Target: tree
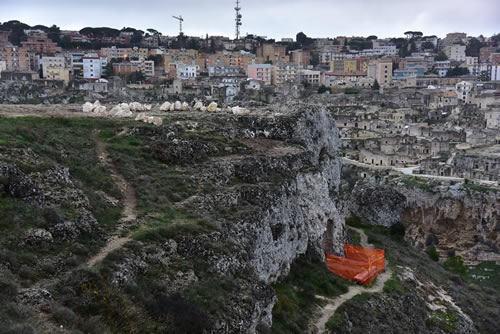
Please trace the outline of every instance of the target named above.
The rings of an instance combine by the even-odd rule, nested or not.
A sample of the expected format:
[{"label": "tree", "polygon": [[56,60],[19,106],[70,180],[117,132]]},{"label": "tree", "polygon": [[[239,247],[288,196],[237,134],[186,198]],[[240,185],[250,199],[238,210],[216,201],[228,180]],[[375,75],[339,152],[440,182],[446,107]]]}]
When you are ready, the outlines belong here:
[{"label": "tree", "polygon": [[428,41],[425,42],[421,44],[423,45],[421,46],[423,50],[429,49],[433,49],[433,51],[435,47],[433,43]]},{"label": "tree", "polygon": [[299,32],[296,36],[296,41],[301,44],[304,44],[307,40],[307,36],[303,32]]},{"label": "tree", "polygon": [[437,61],[443,61],[448,60],[448,58],[445,53],[441,52],[437,55],[439,56],[436,56],[434,60]]},{"label": "tree", "polygon": [[315,53],[313,53],[312,55],[311,53],[310,64],[311,65],[315,66],[319,65],[320,61],[320,59],[319,54]]},{"label": "tree", "polygon": [[452,69],[448,70],[446,77],[455,77],[470,74],[470,73],[468,69],[469,68],[456,66]]},{"label": "tree", "polygon": [[377,92],[380,88],[380,86],[377,80],[375,80],[372,87],[373,90],[377,90]]},{"label": "tree", "polygon": [[157,66],[163,63],[163,56],[159,54],[157,55],[152,56],[154,55],[152,55],[147,58],[147,60],[153,60],[155,65],[156,66]]},{"label": "tree", "polygon": [[134,83],[140,82],[145,80],[145,76],[144,75],[141,71],[137,71],[130,74],[128,78],[129,82]]},{"label": "tree", "polygon": [[50,38],[53,42],[58,43],[60,42],[60,28],[55,25],[53,25],[48,29],[47,34],[49,39]]},{"label": "tree", "polygon": [[318,90],[318,94],[322,94],[328,91],[328,88],[324,85],[320,85],[322,86],[319,86]]},{"label": "tree", "polygon": [[477,57],[479,57],[481,47],[483,47],[483,43],[482,43],[476,38],[471,38],[466,48],[465,53],[466,51],[466,56]]},{"label": "tree", "polygon": [[367,38],[365,39],[369,41],[378,39],[379,38],[375,35],[371,35],[367,37]]}]

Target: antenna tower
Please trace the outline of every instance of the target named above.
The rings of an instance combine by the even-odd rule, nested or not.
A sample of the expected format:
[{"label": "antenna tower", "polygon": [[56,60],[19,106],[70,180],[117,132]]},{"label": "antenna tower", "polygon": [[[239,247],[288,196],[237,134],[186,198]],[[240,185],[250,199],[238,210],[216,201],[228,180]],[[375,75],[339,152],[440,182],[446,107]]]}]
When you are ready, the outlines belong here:
[{"label": "antenna tower", "polygon": [[242,16],[240,13],[241,8],[240,5],[240,1],[238,0],[236,0],[236,5],[235,9],[236,13],[235,23],[235,31],[236,39],[239,39],[240,37],[240,27],[242,24]]}]

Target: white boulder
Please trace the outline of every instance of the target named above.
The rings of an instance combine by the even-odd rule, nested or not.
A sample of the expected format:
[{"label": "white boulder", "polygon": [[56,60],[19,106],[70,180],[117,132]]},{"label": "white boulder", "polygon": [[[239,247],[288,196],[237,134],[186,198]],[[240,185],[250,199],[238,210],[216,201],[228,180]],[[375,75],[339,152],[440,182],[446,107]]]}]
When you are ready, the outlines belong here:
[{"label": "white boulder", "polygon": [[150,104],[144,104],[143,107],[144,109],[142,110],[146,111],[150,111],[152,109],[152,105]]},{"label": "white boulder", "polygon": [[211,102],[208,107],[208,111],[210,112],[214,112],[217,111],[217,103],[215,102]]},{"label": "white boulder", "polygon": [[94,109],[94,113],[106,113],[106,109],[108,109],[104,106],[99,106],[95,108]]},{"label": "white boulder", "polygon": [[204,112],[207,111],[207,107],[203,106],[200,108],[200,111]]},{"label": "white boulder", "polygon": [[89,102],[86,102],[86,103],[82,105],[82,110],[84,113],[93,112],[91,111],[95,108],[93,108],[93,104]]},{"label": "white boulder", "polygon": [[201,101],[197,101],[194,106],[193,109],[193,110],[197,111],[201,110],[202,106],[203,108],[203,103]]},{"label": "white boulder", "polygon": [[160,111],[169,111],[171,106],[171,103],[169,102],[164,102],[160,107]]},{"label": "white boulder", "polygon": [[232,108],[232,113],[235,115],[241,116],[243,115],[247,115],[251,112],[248,109],[237,106]]},{"label": "white boulder", "polygon": [[175,103],[172,103],[170,106],[169,110],[171,111],[175,111]]},{"label": "white boulder", "polygon": [[143,121],[146,117],[145,113],[140,113],[136,116],[135,120],[138,121]]},{"label": "white boulder", "polygon": [[189,109],[189,104],[187,102],[183,102],[182,105],[182,110],[184,111],[188,111]]},{"label": "white boulder", "polygon": [[182,105],[180,101],[176,101],[175,104],[175,110],[177,111],[181,111],[182,109]]},{"label": "white boulder", "polygon": [[163,120],[159,117],[153,117],[153,124],[156,126],[161,126],[163,124]]}]

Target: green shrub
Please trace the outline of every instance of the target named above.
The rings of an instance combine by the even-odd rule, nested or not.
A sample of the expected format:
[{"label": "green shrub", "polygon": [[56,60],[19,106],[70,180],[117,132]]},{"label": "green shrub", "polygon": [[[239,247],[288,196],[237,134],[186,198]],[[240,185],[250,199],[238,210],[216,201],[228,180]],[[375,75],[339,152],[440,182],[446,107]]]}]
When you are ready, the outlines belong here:
[{"label": "green shrub", "polygon": [[425,251],[430,258],[434,261],[439,261],[440,255],[438,251],[437,251],[435,246],[433,245],[428,247],[427,247]]},{"label": "green shrub", "polygon": [[466,267],[461,257],[460,256],[456,256],[448,259],[443,263],[443,265],[446,270],[460,274],[465,274],[466,272]]},{"label": "green shrub", "polygon": [[448,312],[442,311],[437,311],[430,315],[426,322],[427,327],[431,328],[433,327],[437,327],[446,331],[449,332],[453,331],[456,327],[456,316],[453,312],[447,311]]},{"label": "green shrub", "polygon": [[401,282],[396,274],[393,273],[391,278],[384,283],[383,292],[386,293],[390,293],[403,294],[405,291],[405,289]]},{"label": "green shrub", "polygon": [[404,238],[405,234],[405,226],[401,223],[399,222],[393,225],[389,228],[390,232],[392,238],[396,240],[401,240]]},{"label": "green shrub", "polygon": [[359,217],[355,215],[353,215],[345,219],[345,221],[346,225],[358,228],[364,227],[363,226]]}]

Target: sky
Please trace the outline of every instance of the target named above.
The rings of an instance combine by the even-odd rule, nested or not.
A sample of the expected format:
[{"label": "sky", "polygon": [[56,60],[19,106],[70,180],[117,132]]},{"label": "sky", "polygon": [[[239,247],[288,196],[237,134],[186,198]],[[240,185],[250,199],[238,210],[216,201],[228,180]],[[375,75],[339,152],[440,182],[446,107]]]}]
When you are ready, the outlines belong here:
[{"label": "sky", "polygon": [[[389,37],[403,37],[405,31],[421,31],[425,35],[436,35],[443,38],[448,32],[464,32],[472,36],[484,35],[489,36],[500,32],[500,0],[399,0],[241,0],[242,25],[241,30],[242,35],[249,33],[276,39],[295,37],[300,30],[310,37],[361,36],[375,35],[380,38]],[[41,0],[0,0],[0,22],[16,20],[32,25],[41,24],[49,26],[55,24],[63,30],[79,30],[87,26],[96,27],[105,26],[119,29],[129,27],[144,30],[151,28],[158,30],[164,35],[177,35],[179,26],[173,15],[182,15],[184,19],[183,29],[185,34],[193,36],[218,35],[235,37],[235,0],[90,0]]]}]

